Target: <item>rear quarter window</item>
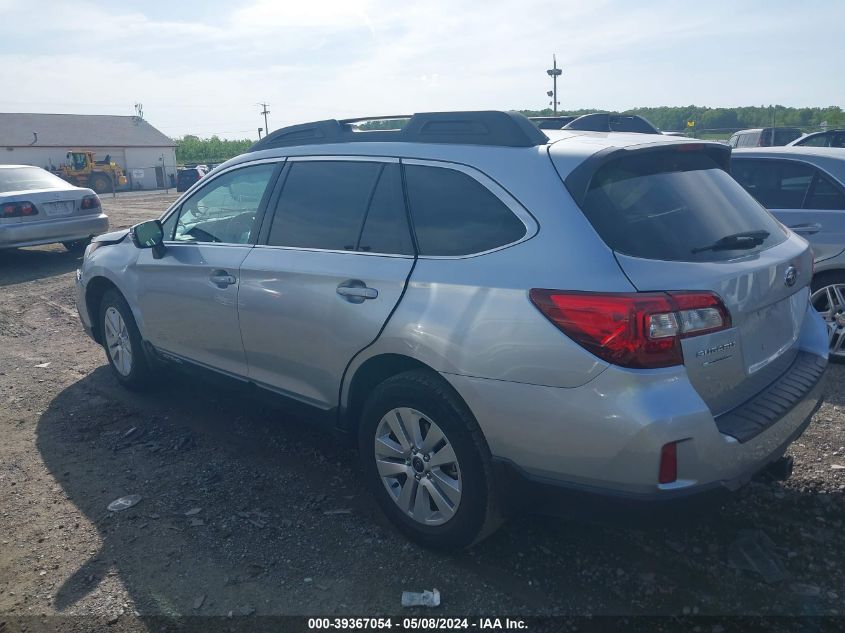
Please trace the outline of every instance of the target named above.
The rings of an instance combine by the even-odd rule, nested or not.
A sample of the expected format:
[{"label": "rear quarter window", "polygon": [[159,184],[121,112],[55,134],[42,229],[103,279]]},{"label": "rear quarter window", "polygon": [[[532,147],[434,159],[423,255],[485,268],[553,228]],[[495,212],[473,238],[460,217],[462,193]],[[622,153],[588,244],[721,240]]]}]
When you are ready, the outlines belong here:
[{"label": "rear quarter window", "polygon": [[[618,252],[640,258],[675,261],[719,261],[743,256],[772,246],[785,240],[786,236],[775,219],[727,173],[703,152],[666,151],[625,157],[602,166],[594,175],[582,205],[583,212],[608,246]],[[729,235],[753,231],[766,231],[769,235],[758,245],[751,249],[699,250]]]},{"label": "rear quarter window", "polygon": [[501,200],[477,180],[455,169],[417,165],[405,165],[405,176],[411,214],[421,256],[459,256],[480,253],[513,243],[523,238],[527,231],[526,227]]}]

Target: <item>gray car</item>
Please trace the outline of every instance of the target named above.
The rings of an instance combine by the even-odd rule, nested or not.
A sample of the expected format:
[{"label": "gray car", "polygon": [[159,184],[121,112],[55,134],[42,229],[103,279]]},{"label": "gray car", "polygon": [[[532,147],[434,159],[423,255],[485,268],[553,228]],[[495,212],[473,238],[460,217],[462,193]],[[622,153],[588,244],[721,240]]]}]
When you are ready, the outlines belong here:
[{"label": "gray car", "polygon": [[831,358],[845,362],[845,150],[836,148],[798,147],[779,147],[759,150],[734,150],[732,162],[732,173],[741,185],[788,227],[809,241],[814,254],[815,275],[813,280],[811,301],[822,314],[829,328]]},{"label": "gray car", "polygon": [[673,501],[694,495],[738,488],[763,469],[789,462],[781,458],[819,406],[829,343],[824,322],[809,303],[812,257],[807,241],[783,227],[729,176],[730,149],[726,145],[654,135],[541,130],[520,115],[501,111],[414,114],[400,129],[357,131],[357,121],[324,121],[279,129],[193,186],[158,219],[94,240],[77,275],[77,303],[84,328],[103,346],[116,379],[133,390],[148,386],[160,361],[210,369],[312,406],[314,415],[356,438],[366,483],[389,518],[413,539],[433,547],[464,547],[491,533],[526,490],[551,500],[563,492],[637,501]]},{"label": "gray car", "polygon": [[69,251],[82,253],[92,237],[108,230],[108,218],[102,211],[99,198],[93,190],[74,186],[39,167],[23,165],[0,165],[0,249],[55,243],[62,243]]}]

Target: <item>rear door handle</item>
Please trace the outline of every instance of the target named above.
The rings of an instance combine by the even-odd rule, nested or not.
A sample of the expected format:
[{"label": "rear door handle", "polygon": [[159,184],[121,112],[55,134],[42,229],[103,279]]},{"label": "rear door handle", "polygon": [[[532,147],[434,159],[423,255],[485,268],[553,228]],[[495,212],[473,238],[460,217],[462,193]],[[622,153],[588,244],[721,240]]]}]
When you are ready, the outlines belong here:
[{"label": "rear door handle", "polygon": [[378,289],[367,287],[363,281],[357,280],[349,280],[339,284],[336,290],[337,294],[351,303],[362,303],[366,300],[378,298]]},{"label": "rear door handle", "polygon": [[225,288],[236,283],[237,283],[237,278],[224,270],[215,270],[210,274],[209,279],[211,283],[220,288]]},{"label": "rear door handle", "polygon": [[816,233],[822,230],[822,225],[818,223],[804,223],[806,224],[801,224],[789,226],[788,228],[797,233],[804,233],[811,234]]}]

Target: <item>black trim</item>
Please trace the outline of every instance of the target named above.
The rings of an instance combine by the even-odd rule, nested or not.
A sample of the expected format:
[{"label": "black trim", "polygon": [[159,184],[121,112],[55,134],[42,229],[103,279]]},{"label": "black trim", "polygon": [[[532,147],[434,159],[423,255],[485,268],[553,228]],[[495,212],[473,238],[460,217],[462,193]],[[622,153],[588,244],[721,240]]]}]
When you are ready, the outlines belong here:
[{"label": "black trim", "polygon": [[549,138],[519,112],[483,111],[420,113],[412,115],[403,129],[389,130],[355,131],[353,123],[366,120],[393,119],[403,117],[371,117],[363,119],[325,120],[285,127],[270,133],[251,147],[249,152],[282,147],[355,142],[403,142],[480,145],[515,147],[532,147],[549,143]]},{"label": "black trim", "polygon": [[742,405],[715,418],[716,424],[721,433],[732,436],[742,443],[754,438],[778,421],[800,403],[814,389],[821,379],[828,364],[827,359],[802,350],[797,356],[789,368],[776,380],[756,396]]}]

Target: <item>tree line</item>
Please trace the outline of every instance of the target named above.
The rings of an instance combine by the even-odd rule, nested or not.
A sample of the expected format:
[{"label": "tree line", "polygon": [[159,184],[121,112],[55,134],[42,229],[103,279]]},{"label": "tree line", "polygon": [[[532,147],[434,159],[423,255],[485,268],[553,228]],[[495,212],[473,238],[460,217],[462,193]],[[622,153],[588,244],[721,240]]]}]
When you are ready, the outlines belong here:
[{"label": "tree line", "polygon": [[[713,108],[690,105],[686,106],[668,106],[630,109],[620,113],[641,115],[660,129],[666,131],[686,131],[688,121],[695,121],[695,131],[708,130],[729,133],[740,129],[771,126],[773,122],[777,126],[799,127],[806,131],[818,129],[825,121],[829,127],[845,127],[845,112],[839,106],[796,108],[781,106],[753,106],[730,108]],[[220,163],[247,151],[254,141],[249,139],[222,139],[215,135],[205,139],[194,135],[187,135],[177,139],[176,159],[178,164]],[[362,125],[361,129],[388,129],[396,126],[394,121],[372,121]],[[564,110],[557,113],[564,115],[580,115],[603,110],[599,109]],[[521,110],[527,116],[552,116],[552,110]]]},{"label": "tree line", "polygon": [[191,164],[198,164],[221,163],[233,157],[246,152],[255,141],[248,139],[222,139],[215,135],[205,139],[194,135],[186,135],[182,137],[173,139],[177,143],[176,154],[176,160],[178,165]]},{"label": "tree line", "polygon": [[[772,106],[752,106],[729,108],[713,108],[690,105],[635,108],[619,113],[639,115],[647,119],[658,128],[665,131],[686,131],[688,121],[694,121],[696,130],[707,130],[733,132],[740,129],[766,127],[774,125],[780,127],[798,127],[808,131],[819,128],[825,121],[829,127],[845,127],[845,113],[839,106],[795,108],[778,105]],[[584,109],[569,111],[559,111],[564,115],[580,115],[603,110],[599,109]],[[539,111],[522,110],[528,116],[552,116],[551,108]]]}]

